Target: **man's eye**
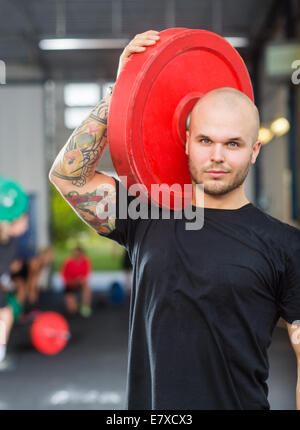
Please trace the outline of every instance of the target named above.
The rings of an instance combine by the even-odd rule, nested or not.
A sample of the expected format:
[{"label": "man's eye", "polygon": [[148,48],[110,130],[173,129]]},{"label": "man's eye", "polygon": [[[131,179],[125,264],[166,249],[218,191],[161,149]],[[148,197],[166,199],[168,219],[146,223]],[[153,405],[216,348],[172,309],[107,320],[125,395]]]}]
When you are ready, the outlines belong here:
[{"label": "man's eye", "polygon": [[200,140],[200,142],[205,143],[209,143],[210,141],[211,140],[207,139],[204,138]]},{"label": "man's eye", "polygon": [[238,146],[238,143],[236,142],[228,142],[229,145],[234,144],[232,145]]}]

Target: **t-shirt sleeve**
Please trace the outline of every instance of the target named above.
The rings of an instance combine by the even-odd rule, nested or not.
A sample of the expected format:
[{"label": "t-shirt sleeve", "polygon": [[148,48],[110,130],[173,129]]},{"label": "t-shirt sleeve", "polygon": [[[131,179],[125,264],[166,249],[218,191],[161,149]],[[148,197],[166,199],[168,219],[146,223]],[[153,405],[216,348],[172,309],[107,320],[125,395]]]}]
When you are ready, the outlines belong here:
[{"label": "t-shirt sleeve", "polygon": [[[131,219],[128,214],[128,206],[135,197],[131,196],[120,181],[114,178],[116,185],[116,215],[115,228],[110,234],[106,235],[100,233],[98,234],[102,236],[111,239],[128,249],[133,245],[135,234],[139,220],[140,219],[135,220]],[[126,205],[125,210],[122,211],[122,217],[119,215],[121,214],[120,207],[121,204]],[[124,211],[127,214],[124,218]],[[121,190],[122,192],[122,198],[121,195]]]},{"label": "t-shirt sleeve", "polygon": [[279,313],[282,318],[289,323],[292,323],[297,320],[300,320],[300,230],[294,227],[290,227],[287,236],[288,249],[286,251],[286,263],[284,272],[282,273],[279,285],[279,297],[278,301]]}]

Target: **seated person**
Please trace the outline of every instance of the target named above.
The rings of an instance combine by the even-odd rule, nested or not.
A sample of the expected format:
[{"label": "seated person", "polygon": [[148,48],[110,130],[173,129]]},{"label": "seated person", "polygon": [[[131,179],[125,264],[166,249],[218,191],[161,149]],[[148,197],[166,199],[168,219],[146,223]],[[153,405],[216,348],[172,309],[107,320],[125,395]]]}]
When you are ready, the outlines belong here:
[{"label": "seated person", "polygon": [[44,274],[48,275],[47,274],[47,269],[49,269],[53,260],[53,250],[51,246],[47,246],[41,250],[29,260],[29,274],[27,286],[27,299],[30,304],[33,305],[37,303],[39,298],[39,290],[41,285],[46,282]]},{"label": "seated person", "polygon": [[79,291],[81,292],[81,303],[79,310],[82,316],[87,317],[91,315],[91,291],[88,280],[91,270],[91,264],[90,260],[81,247],[77,246],[70,257],[65,260],[62,266],[61,273],[64,283],[65,288],[64,293],[64,299],[66,307],[68,313],[73,314],[77,313],[78,309],[77,297],[75,293]]}]

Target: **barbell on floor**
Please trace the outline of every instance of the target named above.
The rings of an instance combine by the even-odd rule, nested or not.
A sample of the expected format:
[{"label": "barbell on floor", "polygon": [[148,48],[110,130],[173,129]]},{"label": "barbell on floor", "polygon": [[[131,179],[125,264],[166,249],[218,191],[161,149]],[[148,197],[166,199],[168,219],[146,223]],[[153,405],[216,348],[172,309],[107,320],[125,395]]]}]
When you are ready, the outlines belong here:
[{"label": "barbell on floor", "polygon": [[30,323],[30,339],[33,346],[41,353],[48,355],[53,355],[57,354],[65,348],[70,338],[70,331],[68,323],[62,315],[53,311],[45,311],[45,312],[37,310],[29,312],[28,314],[22,315],[23,311],[23,307],[13,293],[9,293],[6,298],[6,302],[13,312],[14,321],[23,324]]},{"label": "barbell on floor", "polygon": [[65,348],[70,338],[70,333],[69,326],[65,318],[60,314],[56,312],[50,311],[42,312],[34,321],[31,326],[30,333],[31,340],[34,347],[41,353],[48,355],[53,355],[57,354]]}]

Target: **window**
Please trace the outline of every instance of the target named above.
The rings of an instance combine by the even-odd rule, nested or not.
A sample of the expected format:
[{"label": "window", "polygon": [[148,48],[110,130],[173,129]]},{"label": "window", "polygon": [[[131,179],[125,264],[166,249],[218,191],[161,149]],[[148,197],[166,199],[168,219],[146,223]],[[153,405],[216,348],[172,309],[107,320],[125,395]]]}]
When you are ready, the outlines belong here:
[{"label": "window", "polygon": [[101,93],[101,85],[94,83],[71,83],[65,85],[64,90],[64,97],[65,109],[64,116],[65,126],[70,129],[73,129],[80,125],[80,124],[88,115],[96,104],[100,101]]}]

